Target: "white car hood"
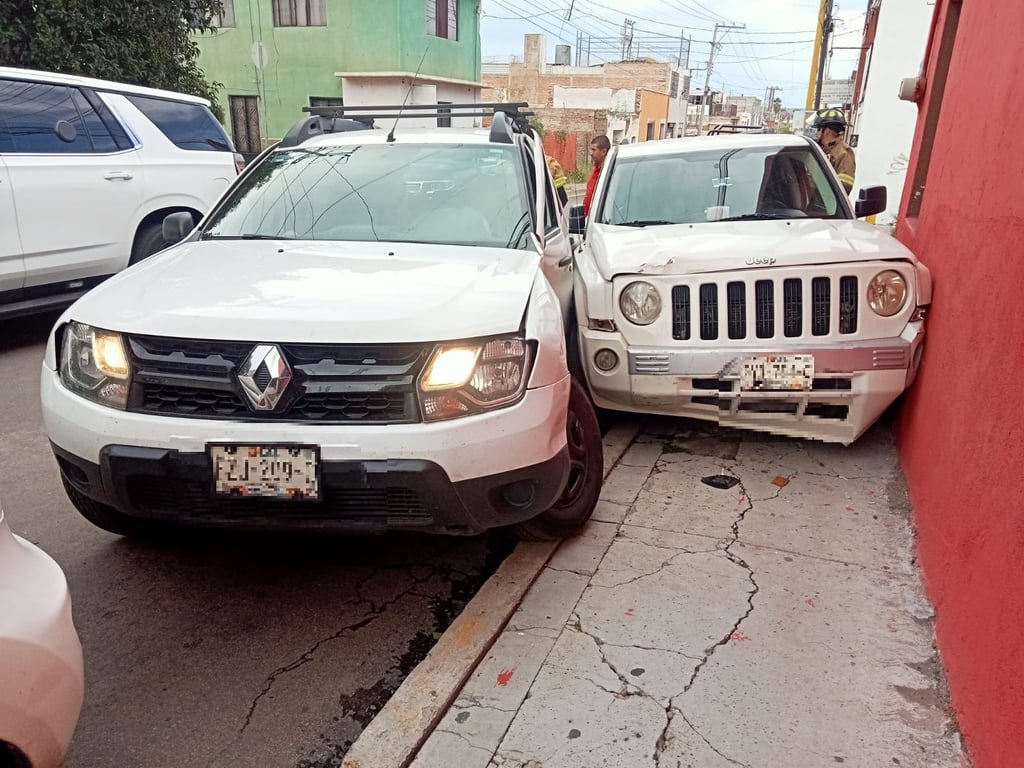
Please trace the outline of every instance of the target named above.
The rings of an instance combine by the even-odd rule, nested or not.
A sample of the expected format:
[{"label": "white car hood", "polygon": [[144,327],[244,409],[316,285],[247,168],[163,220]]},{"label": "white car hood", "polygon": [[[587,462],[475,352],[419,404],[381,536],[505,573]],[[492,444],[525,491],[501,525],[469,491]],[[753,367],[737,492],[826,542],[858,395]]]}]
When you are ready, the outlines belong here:
[{"label": "white car hood", "polygon": [[520,327],[541,260],[536,252],[426,244],[264,241],[196,241],[176,246],[108,280],[74,304],[65,316],[101,328],[129,333],[189,338],[302,342],[408,342],[448,340],[513,331]]},{"label": "white car hood", "polygon": [[910,251],[889,234],[865,222],[854,220],[788,220],[721,222],[635,228],[591,224],[588,230],[588,245],[596,265],[607,281],[620,274],[657,274],[678,275],[775,266],[821,265],[885,259],[916,260]]}]

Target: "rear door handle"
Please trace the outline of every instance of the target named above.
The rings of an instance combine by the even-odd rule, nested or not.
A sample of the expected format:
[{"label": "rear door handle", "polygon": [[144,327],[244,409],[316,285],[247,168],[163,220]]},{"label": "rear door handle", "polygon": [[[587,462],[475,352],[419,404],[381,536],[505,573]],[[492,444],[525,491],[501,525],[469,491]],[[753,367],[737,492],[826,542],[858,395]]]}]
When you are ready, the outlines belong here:
[{"label": "rear door handle", "polygon": [[133,178],[132,174],[122,171],[112,171],[104,174],[104,178],[107,180],[132,180]]}]

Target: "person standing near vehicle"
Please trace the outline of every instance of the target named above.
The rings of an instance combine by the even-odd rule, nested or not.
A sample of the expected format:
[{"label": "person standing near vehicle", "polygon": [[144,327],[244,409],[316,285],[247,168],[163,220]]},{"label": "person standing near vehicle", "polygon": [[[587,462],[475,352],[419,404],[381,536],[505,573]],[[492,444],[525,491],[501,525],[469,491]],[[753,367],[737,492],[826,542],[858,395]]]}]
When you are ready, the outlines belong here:
[{"label": "person standing near vehicle", "polygon": [[854,151],[844,140],[844,136],[847,126],[845,115],[841,109],[833,108],[826,108],[818,111],[815,116],[813,126],[817,132],[816,138],[818,143],[825,152],[831,164],[836,171],[843,186],[847,193],[851,192],[854,184],[856,168],[856,163]]},{"label": "person standing near vehicle", "polygon": [[558,195],[564,207],[568,202],[568,196],[566,188],[567,182],[567,178],[561,165],[553,156],[546,156],[547,163]]},{"label": "person standing near vehicle", "polygon": [[603,168],[604,162],[610,149],[610,140],[604,135],[598,135],[593,138],[590,144],[590,156],[593,163],[593,168],[587,183],[585,195],[583,204],[585,215],[589,216],[591,206],[597,182]]}]

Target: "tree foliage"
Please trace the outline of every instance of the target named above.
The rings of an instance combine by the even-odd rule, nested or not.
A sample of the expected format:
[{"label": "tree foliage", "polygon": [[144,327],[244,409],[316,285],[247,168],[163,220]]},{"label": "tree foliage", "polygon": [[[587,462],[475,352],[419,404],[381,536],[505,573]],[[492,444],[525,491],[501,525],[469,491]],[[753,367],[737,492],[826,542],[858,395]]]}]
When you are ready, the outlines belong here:
[{"label": "tree foliage", "polygon": [[212,30],[212,16],[222,11],[222,0],[0,0],[0,65],[27,68],[93,77],[199,95],[213,101],[220,84],[208,82],[197,64],[199,49],[191,33]]}]

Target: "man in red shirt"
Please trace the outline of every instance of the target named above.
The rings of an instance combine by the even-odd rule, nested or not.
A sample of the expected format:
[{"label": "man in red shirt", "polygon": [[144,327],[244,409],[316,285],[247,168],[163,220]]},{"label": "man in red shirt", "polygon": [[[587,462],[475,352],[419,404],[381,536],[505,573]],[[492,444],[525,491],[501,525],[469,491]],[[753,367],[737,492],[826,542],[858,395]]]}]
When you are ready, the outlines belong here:
[{"label": "man in red shirt", "polygon": [[596,185],[611,145],[606,135],[600,135],[593,138],[589,147],[593,168],[587,183],[585,195],[583,203],[585,215],[589,216]]}]

